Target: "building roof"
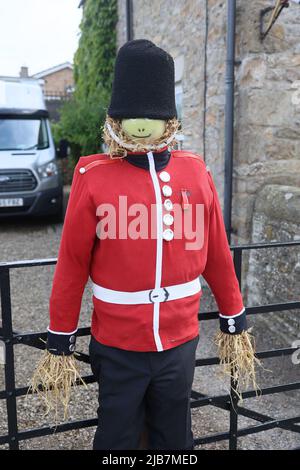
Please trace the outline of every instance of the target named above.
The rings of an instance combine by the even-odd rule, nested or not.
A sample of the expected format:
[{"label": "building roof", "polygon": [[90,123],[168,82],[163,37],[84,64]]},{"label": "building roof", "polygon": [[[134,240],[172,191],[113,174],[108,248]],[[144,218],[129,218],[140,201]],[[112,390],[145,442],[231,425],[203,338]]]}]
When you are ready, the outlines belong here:
[{"label": "building roof", "polygon": [[73,70],[73,66],[70,62],[67,62],[63,63],[45,70],[40,72],[33,75],[31,76],[34,78],[44,78],[44,77],[64,69],[68,68]]}]

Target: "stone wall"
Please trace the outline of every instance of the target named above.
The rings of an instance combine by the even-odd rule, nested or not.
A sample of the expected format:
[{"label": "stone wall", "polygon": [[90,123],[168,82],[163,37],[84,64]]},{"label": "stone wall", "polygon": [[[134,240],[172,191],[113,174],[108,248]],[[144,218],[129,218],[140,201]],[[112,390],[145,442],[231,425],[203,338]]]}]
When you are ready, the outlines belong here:
[{"label": "stone wall", "polygon": [[[300,259],[299,246],[290,247],[252,250],[246,255],[248,263],[246,282],[247,290],[244,296],[244,300],[248,306],[294,301],[299,298],[300,272]],[[259,243],[263,242],[270,243],[279,241],[284,242],[300,241],[300,187],[276,184],[267,184],[258,192],[255,203],[252,225],[252,243]],[[268,325],[268,329],[275,332],[290,344],[295,338],[295,334],[300,332],[300,310],[288,311],[258,316],[260,324]]]},{"label": "stone wall", "polygon": [[[258,192],[269,184],[288,185],[299,187],[300,181],[300,39],[300,7],[293,4],[283,11],[279,19],[265,40],[261,42],[259,38],[259,10],[267,5],[265,1],[257,1],[247,2],[247,9],[244,2],[240,0],[238,4],[237,33],[237,59],[241,60],[241,64],[236,71],[236,99],[235,166],[234,170],[235,180],[235,193],[233,219],[233,227],[238,232],[240,242],[247,242],[253,240],[252,236],[253,212]],[[281,232],[277,231],[273,238],[280,240]],[[288,216],[284,212],[283,217]]]},{"label": "stone wall", "polygon": [[[262,0],[237,0],[236,45],[235,120],[232,220],[233,244],[269,241],[293,240],[300,226],[294,226],[295,208],[293,203],[299,201],[300,171],[300,7],[293,4],[283,12],[267,38],[262,43],[259,33],[259,11],[272,3]],[[182,76],[183,100],[182,124],[185,138],[183,147],[202,154],[210,168],[219,193],[220,201],[223,206],[224,158],[224,131],[226,40],[226,2],[221,0],[158,0],[133,0],[134,38],[148,38],[172,54],[175,60],[175,68],[183,58],[183,72]],[[274,292],[276,281],[281,279],[288,290],[280,292],[294,295],[296,287],[289,280],[299,263],[296,258],[297,247],[293,250],[272,252],[268,255],[261,252],[245,252],[243,270],[243,295],[248,306],[266,301],[275,302]],[[119,0],[118,46],[126,42],[126,17],[125,2]],[[280,269],[288,269],[287,277]],[[286,261],[279,262],[281,255]],[[271,261],[265,261],[271,255]]]},{"label": "stone wall", "polygon": [[[143,38],[152,40],[159,46],[167,50],[174,57],[175,63],[179,57],[184,57],[182,84],[183,88],[183,117],[182,121],[185,138],[184,147],[202,153],[203,149],[202,141],[203,87],[203,57],[202,52],[204,37],[204,20],[202,9],[202,1],[195,2],[180,0],[172,0],[166,1],[156,0],[149,2],[145,0],[133,0],[134,22],[134,39]],[[118,35],[119,47],[126,41],[126,31],[125,2],[119,0],[119,19]]]},{"label": "stone wall", "polygon": [[[242,62],[236,66],[235,104],[235,136],[233,198],[233,243],[251,242],[253,213],[257,194],[265,185],[276,184],[299,186],[300,162],[299,154],[300,144],[300,7],[293,4],[281,14],[280,18],[268,37],[261,43],[259,36],[259,12],[271,2],[259,0],[237,0],[237,60]],[[226,55],[226,2],[221,0],[209,0],[207,9],[205,0],[133,0],[134,22],[134,38],[149,38],[172,54],[176,62],[180,56],[184,59],[182,82],[183,92],[183,112],[182,121],[185,138],[183,147],[202,154],[210,167],[217,186],[220,199],[223,205],[224,154],[225,59]],[[118,45],[122,45],[126,40],[125,2],[119,0]],[[207,62],[205,78],[205,55]]]}]

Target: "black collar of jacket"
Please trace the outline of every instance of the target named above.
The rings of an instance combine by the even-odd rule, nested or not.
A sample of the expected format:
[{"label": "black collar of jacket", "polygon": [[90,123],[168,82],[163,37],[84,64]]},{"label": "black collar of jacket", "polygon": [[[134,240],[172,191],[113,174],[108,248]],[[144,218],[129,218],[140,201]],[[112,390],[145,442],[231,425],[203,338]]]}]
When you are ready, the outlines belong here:
[{"label": "black collar of jacket", "polygon": [[[134,165],[144,169],[149,170],[149,163],[147,153],[140,153],[142,154],[132,153],[133,154],[128,153],[126,157],[124,157],[128,162]],[[168,164],[171,154],[167,147],[161,151],[157,152],[153,152],[155,167],[156,171],[159,171],[165,168]]]}]

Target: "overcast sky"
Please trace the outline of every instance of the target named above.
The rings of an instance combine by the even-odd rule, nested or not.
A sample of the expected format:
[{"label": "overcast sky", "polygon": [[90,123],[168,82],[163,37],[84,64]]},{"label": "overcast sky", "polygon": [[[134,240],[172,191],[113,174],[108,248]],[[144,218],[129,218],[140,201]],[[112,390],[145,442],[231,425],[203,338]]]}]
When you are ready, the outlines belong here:
[{"label": "overcast sky", "polygon": [[79,25],[83,10],[78,8],[79,0],[0,0],[0,75],[19,76],[20,67],[24,65],[28,67],[30,75],[67,61],[72,62],[74,53],[77,48],[79,36]]}]

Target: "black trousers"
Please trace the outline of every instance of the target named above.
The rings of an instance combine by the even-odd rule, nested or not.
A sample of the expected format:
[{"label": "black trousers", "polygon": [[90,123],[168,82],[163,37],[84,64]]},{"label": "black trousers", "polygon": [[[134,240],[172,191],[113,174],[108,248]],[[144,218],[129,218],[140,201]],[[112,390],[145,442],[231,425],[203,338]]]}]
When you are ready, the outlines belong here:
[{"label": "black trousers", "polygon": [[143,429],[146,423],[148,438],[147,449],[193,449],[193,435],[191,427],[190,395],[194,376],[196,348],[199,340],[199,335],[193,339],[177,347],[159,352],[143,352],[129,351],[101,344],[92,337],[90,343],[90,353],[91,367],[99,385],[98,426],[94,437],[93,450],[112,450],[116,449],[127,450],[138,449]]}]

